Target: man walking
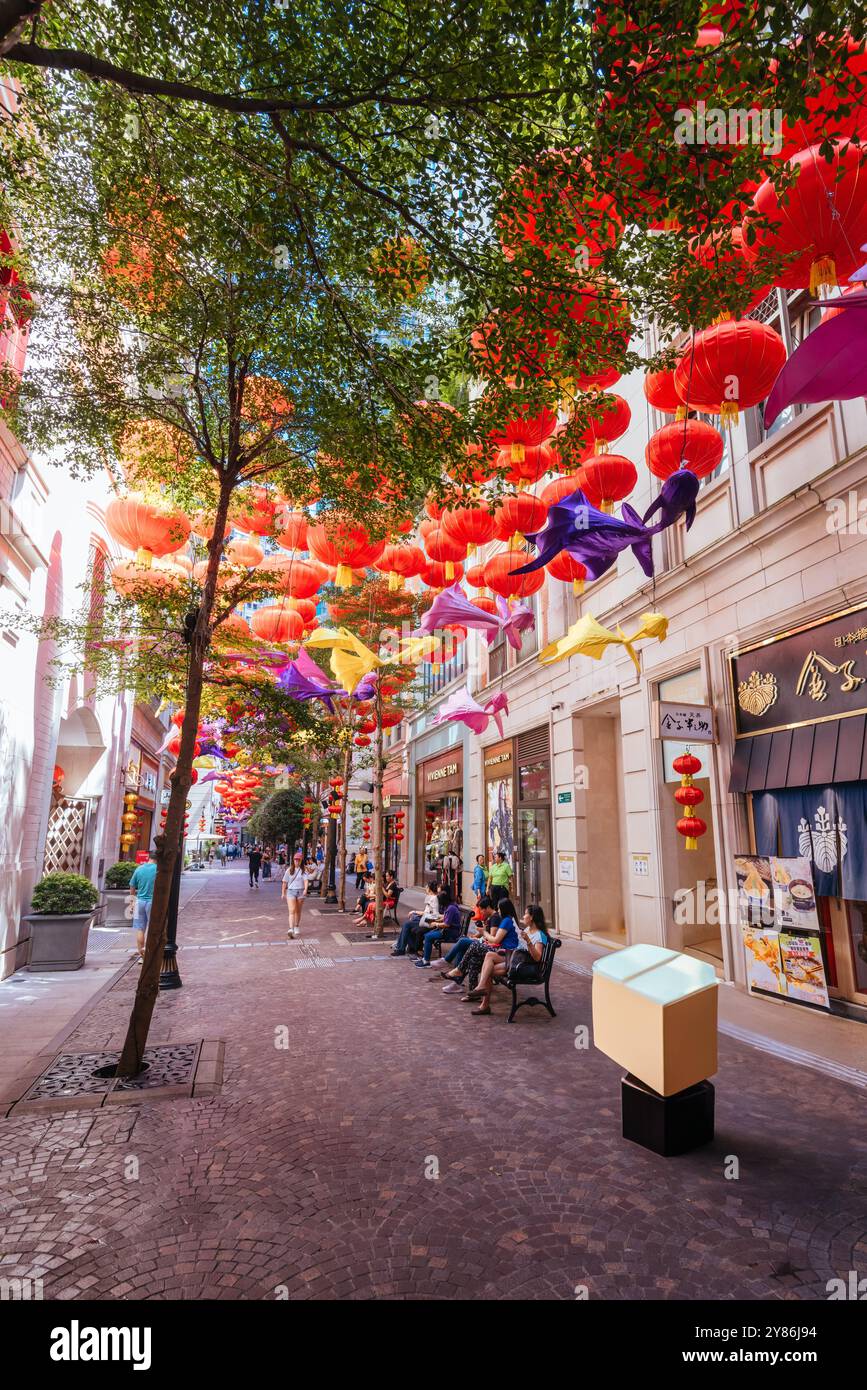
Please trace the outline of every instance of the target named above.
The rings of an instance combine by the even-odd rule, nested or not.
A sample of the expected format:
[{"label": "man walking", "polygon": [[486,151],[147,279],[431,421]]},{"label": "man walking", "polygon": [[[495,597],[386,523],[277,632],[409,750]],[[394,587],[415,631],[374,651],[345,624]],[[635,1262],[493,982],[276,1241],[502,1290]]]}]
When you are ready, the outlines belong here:
[{"label": "man walking", "polygon": [[254,845],[250,850],[248,863],[249,867],[249,884],[250,888],[259,887],[259,876],[262,859],[262,854],[258,847]]},{"label": "man walking", "polygon": [[148,862],[137,866],[130,880],[130,892],[134,900],[134,925],[137,931],[137,949],[142,960],[144,955],[145,938],[148,926],[152,904],[155,879],[157,874],[156,851],[151,849]]}]

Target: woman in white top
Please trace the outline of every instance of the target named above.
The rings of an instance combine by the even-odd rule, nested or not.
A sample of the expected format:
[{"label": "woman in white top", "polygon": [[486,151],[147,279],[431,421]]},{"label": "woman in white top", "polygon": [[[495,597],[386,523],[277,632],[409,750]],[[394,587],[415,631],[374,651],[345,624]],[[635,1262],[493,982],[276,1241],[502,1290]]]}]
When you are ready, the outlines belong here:
[{"label": "woman in white top", "polygon": [[302,866],[302,853],[296,852],[293,857],[293,863],[286,869],[282,880],[281,897],[287,901],[289,920],[288,938],[300,937],[300,924],[302,900],[307,894],[309,883]]}]

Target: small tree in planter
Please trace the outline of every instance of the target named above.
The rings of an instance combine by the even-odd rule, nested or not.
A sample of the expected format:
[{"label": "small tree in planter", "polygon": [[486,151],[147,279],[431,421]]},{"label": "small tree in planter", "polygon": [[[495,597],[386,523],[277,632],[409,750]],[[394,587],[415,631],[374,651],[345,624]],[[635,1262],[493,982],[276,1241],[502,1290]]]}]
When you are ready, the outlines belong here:
[{"label": "small tree in planter", "polygon": [[86,877],[77,874],[57,872],[46,875],[34,889],[32,897],[33,912],[25,918],[31,926],[30,953],[27,970],[72,970],[81,968],[84,964],[89,930],[99,897],[98,890]]},{"label": "small tree in planter", "polygon": [[127,925],[126,908],[129,897],[129,887],[132,876],[137,866],[134,861],[119,861],[108,868],[105,877],[105,886],[107,902],[105,921],[107,925],[116,926]]}]

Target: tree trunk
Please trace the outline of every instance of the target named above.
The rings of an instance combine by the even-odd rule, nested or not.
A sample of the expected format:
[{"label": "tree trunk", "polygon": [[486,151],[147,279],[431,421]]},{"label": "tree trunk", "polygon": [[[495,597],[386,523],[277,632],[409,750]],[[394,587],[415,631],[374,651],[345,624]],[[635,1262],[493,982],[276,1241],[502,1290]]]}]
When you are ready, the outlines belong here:
[{"label": "tree trunk", "polygon": [[337,819],[329,813],[326,843],[323,879],[326,890],[325,902],[336,903],[337,899],[333,887],[335,883],[337,836]]},{"label": "tree trunk", "polygon": [[375,715],[377,723],[375,738],[375,747],[373,800],[373,852],[375,876],[375,915],[374,936],[381,937],[384,932],[383,914],[384,896],[382,837],[382,796],[384,764],[383,751],[383,731],[381,719],[383,703],[378,681],[375,699]]},{"label": "tree trunk", "polygon": [[342,807],[340,821],[340,839],[342,872],[339,893],[339,908],[341,912],[345,911],[347,868],[347,833],[348,793],[352,759],[352,744],[350,740],[344,753],[343,772],[343,790]]},{"label": "tree trunk", "polygon": [[173,778],[164,832],[156,837],[157,873],[143,961],[127,1032],[117,1071],[119,1076],[133,1076],[140,1072],[157,995],[165,945],[168,909],[175,862],[178,856],[185,815],[186,802],[192,779],[192,768],[203,686],[203,671],[210,633],[210,623],[216,591],[216,582],[233,483],[224,475],[216,510],[213,537],[208,543],[209,561],[197,619],[192,635],[185,695],[184,720],[181,730],[180,749]]}]

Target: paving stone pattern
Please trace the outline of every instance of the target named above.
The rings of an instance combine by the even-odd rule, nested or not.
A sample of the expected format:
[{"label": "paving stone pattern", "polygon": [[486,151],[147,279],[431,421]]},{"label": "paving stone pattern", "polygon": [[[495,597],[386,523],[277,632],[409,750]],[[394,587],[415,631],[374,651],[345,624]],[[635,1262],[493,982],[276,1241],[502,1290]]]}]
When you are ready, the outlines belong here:
[{"label": "paving stone pattern", "polygon": [[[46,1111],[0,1119],[0,1277],[43,1278],[46,1299],[573,1299],[582,1284],[592,1299],[824,1299],[828,1278],[867,1273],[867,1134],[859,1090],[723,1037],[717,1086],[717,1137],[711,1147],[668,1161],[623,1141],[619,1132],[619,1068],[596,1051],[576,1048],[576,1027],[590,1024],[590,980],[555,966],[551,989],[558,1017],[523,1009],[510,1027],[504,997],[489,1018],[478,1017],[406,959],[390,959],[378,943],[353,957],[330,935],[351,928],[350,918],[324,908],[299,941],[287,942],[277,883],[251,891],[240,868],[211,876],[180,917],[182,989],[159,998],[150,1042],[184,1044],[204,1037],[226,1039],[224,1083],[218,1094],[148,1104],[146,1094],[115,1110]],[[104,997],[63,1046],[66,1053],[101,1053],[122,1041],[135,980],[131,971]],[[728,1155],[739,1160],[739,1179],[724,1177]],[[260,944],[258,950],[182,948]]]}]

